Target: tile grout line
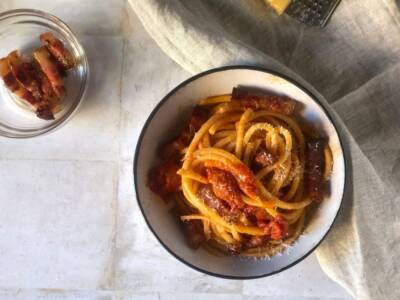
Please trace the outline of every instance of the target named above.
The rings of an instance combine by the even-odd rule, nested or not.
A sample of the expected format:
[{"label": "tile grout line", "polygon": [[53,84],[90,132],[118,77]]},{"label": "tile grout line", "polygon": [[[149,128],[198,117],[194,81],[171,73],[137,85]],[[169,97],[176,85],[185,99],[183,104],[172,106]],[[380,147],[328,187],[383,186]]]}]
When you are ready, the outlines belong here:
[{"label": "tile grout line", "polygon": [[83,159],[70,158],[72,159],[64,158],[66,159],[52,158],[2,158],[4,157],[0,158],[0,162],[14,161],[23,162],[35,161],[52,162],[78,162],[99,163],[117,163],[119,159],[114,159],[116,160],[110,159],[109,160],[103,159],[105,160],[99,159],[94,159],[94,160],[82,158]]},{"label": "tile grout line", "polygon": [[[118,218],[119,196],[120,172],[122,163],[121,158],[122,141],[121,134],[119,134],[118,143],[116,166],[115,195],[114,212],[113,237],[112,241],[111,264],[111,276],[109,284],[109,289],[115,291],[116,277],[116,257],[118,246],[117,248],[118,226]],[[122,32],[121,62],[121,69],[119,79],[119,88],[118,92],[119,100],[119,123],[118,125],[119,133],[121,132],[123,125],[122,119],[123,113],[122,103],[123,81],[123,77],[125,69],[124,66],[125,65],[126,39]],[[123,27],[123,21],[126,16],[126,12],[124,9],[121,13],[122,17],[121,26],[121,32]]]}]

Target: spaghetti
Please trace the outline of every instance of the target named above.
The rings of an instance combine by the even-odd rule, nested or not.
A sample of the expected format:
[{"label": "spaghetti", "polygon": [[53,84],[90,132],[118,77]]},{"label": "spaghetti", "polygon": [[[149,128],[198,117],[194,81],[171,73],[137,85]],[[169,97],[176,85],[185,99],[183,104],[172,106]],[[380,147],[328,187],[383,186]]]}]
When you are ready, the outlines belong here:
[{"label": "spaghetti", "polygon": [[235,88],[231,95],[220,95],[201,100],[194,110],[189,123],[184,129],[179,137],[163,146],[161,151],[162,163],[149,171],[149,188],[164,198],[173,198],[175,211],[182,223],[191,246],[207,245],[225,252],[245,256],[265,257],[276,254],[295,241],[302,232],[306,216],[313,203],[321,202],[324,195],[324,182],[329,179],[333,163],[332,155],[326,139],[314,131],[311,136],[303,127],[296,113],[296,102],[290,98],[242,88]]}]

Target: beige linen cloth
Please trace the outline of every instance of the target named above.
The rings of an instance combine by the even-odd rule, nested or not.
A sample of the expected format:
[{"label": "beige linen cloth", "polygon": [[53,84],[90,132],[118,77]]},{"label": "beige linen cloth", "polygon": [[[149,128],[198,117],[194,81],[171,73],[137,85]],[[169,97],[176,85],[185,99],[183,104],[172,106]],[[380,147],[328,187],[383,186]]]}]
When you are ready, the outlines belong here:
[{"label": "beige linen cloth", "polygon": [[186,70],[195,73],[216,67],[234,64],[247,64],[263,66],[285,73],[303,82],[307,82],[327,100],[327,105],[336,116],[350,156],[349,188],[340,213],[333,229],[316,252],[320,263],[325,272],[344,287],[357,299],[400,299],[400,101],[400,14],[398,4],[395,0],[342,0],[330,23],[325,29],[307,27],[286,16],[279,17],[261,0],[129,0],[132,7],[149,33],[163,50]]}]

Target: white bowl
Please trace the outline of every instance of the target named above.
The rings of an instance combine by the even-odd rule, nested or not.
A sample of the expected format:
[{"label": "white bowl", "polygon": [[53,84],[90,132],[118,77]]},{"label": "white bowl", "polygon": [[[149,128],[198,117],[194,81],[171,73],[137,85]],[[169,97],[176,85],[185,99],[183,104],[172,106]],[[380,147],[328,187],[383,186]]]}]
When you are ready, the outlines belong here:
[{"label": "white bowl", "polygon": [[[304,88],[294,81],[279,74],[263,69],[251,67],[241,66],[215,69],[202,73],[187,80],[171,91],[156,107],[150,115],[143,128],[137,145],[134,162],[134,177],[137,200],[147,223],[149,227],[161,244],[174,256],[182,262],[199,271],[216,276],[235,279],[246,279],[262,277],[279,272],[296,264],[312,252],[324,238],[332,226],[340,207],[344,193],[345,179],[345,163],[343,151],[339,136],[331,117],[314,96]],[[231,256],[216,256],[202,249],[193,250],[186,245],[185,238],[177,221],[168,210],[164,202],[149,189],[146,185],[148,171],[157,160],[157,150],[159,146],[177,135],[177,130],[188,117],[191,110],[198,100],[214,95],[231,93],[232,88],[240,85],[261,88],[289,96],[304,104],[303,118],[319,127],[329,138],[329,144],[333,154],[334,163],[332,175],[330,182],[330,193],[319,206],[308,222],[304,232],[295,243],[280,254],[266,259],[248,259]]]}]

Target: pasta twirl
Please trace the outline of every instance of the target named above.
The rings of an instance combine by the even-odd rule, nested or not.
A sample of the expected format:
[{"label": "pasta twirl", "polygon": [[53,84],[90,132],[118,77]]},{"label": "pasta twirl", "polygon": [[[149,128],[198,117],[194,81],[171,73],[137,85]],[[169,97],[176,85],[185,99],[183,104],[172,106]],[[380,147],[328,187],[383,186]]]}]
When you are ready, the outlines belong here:
[{"label": "pasta twirl", "polygon": [[[165,145],[166,150],[175,147],[180,155],[173,155],[150,171],[149,184],[153,191],[164,197],[165,193],[159,191],[173,191],[184,196],[176,197],[177,207],[185,207],[178,212],[183,225],[198,224],[190,227],[199,230],[203,237],[197,246],[205,243],[224,252],[244,256],[254,256],[261,257],[274,255],[295,241],[301,233],[309,207],[321,197],[325,181],[329,180],[330,173],[334,162],[326,139],[320,138],[321,134],[314,132],[312,137],[304,130],[296,114],[296,102],[290,98],[260,93],[254,94],[250,91],[243,91],[236,88],[233,95],[214,96],[200,101],[197,109],[201,108],[204,112],[193,114],[189,124],[178,138]],[[189,240],[193,234],[198,239],[199,233],[191,233],[186,230]],[[166,164],[175,164],[175,167],[162,167]],[[178,183],[175,176],[180,176]]]}]

